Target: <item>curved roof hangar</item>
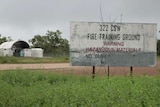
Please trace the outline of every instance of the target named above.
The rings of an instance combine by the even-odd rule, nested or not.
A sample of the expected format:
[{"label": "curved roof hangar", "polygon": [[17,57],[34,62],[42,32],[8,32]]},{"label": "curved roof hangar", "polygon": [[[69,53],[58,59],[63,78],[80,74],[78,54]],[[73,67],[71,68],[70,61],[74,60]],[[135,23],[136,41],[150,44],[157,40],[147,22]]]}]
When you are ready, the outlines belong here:
[{"label": "curved roof hangar", "polygon": [[10,49],[14,48],[18,48],[22,49],[26,48],[30,48],[29,44],[27,42],[20,40],[19,41],[15,41],[5,42],[0,45],[0,49],[7,49],[12,48]]}]

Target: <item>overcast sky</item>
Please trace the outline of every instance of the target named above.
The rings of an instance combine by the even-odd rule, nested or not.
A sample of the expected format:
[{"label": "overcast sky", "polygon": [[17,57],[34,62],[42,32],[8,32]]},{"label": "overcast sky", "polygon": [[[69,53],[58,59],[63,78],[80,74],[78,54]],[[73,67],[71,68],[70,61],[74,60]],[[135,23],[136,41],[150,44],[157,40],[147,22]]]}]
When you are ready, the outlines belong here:
[{"label": "overcast sky", "polygon": [[[57,29],[61,31],[62,33],[61,37],[68,39],[69,41],[70,35],[70,21],[85,21],[98,22],[102,21],[101,15],[100,12],[100,3],[101,5],[101,10],[104,22],[120,22],[121,20],[121,15],[122,17],[122,22],[139,23],[157,23],[158,25],[158,30],[160,30],[160,25],[159,27],[160,21],[160,0],[0,0],[0,34],[3,36],[10,36],[13,40],[17,40],[19,39],[27,41],[32,38],[37,34],[43,35],[48,31],[46,30],[56,31]],[[160,34],[160,32],[159,34],[157,30],[158,39]]]}]

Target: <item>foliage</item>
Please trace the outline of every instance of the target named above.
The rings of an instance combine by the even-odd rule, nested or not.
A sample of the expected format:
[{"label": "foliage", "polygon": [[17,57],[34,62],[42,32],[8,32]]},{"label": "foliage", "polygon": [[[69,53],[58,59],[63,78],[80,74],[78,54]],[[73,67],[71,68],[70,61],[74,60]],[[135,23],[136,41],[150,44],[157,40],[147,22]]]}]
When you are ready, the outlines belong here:
[{"label": "foliage", "polygon": [[[28,71],[17,70],[13,71],[5,71],[0,72],[0,106],[3,107],[160,107],[160,80],[159,76],[151,77],[153,76],[141,76],[133,77],[131,81],[131,78],[122,76],[115,77],[111,77],[108,79],[105,77],[96,77],[94,81],[88,76],[78,76],[58,74],[53,73],[49,72],[38,72]],[[134,85],[132,82],[134,80]]]},{"label": "foliage", "polygon": [[2,42],[12,41],[11,37],[2,37],[1,33],[0,35],[0,44],[4,43]]},{"label": "foliage", "polygon": [[157,55],[160,56],[160,40],[157,40]]},{"label": "foliage", "polygon": [[0,57],[0,61],[1,65],[3,62],[3,64],[6,63],[13,64],[20,63],[18,64],[27,63],[61,63],[68,62],[69,58],[64,56],[63,58],[63,56],[59,57],[45,58],[37,58],[23,57],[12,57],[7,56],[3,57]]},{"label": "foliage", "polygon": [[29,42],[32,43],[33,47],[37,48],[41,48],[44,49],[44,55],[52,53],[52,55],[57,54],[57,53],[60,54],[68,54],[69,52],[69,44],[67,39],[63,39],[61,36],[61,32],[58,30],[54,31],[56,32],[51,31],[47,31],[46,35],[40,36],[42,35],[35,35],[33,39],[32,37],[31,41],[30,39]]}]

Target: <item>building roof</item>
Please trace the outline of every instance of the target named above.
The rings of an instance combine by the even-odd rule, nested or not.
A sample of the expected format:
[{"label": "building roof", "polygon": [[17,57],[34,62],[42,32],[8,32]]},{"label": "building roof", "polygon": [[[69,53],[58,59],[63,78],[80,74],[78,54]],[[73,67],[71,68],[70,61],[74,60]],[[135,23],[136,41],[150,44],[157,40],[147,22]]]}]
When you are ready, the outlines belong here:
[{"label": "building roof", "polygon": [[29,48],[30,47],[28,43],[24,41],[20,40],[16,41],[5,42],[0,45],[0,49],[6,49],[15,47],[16,48]]}]

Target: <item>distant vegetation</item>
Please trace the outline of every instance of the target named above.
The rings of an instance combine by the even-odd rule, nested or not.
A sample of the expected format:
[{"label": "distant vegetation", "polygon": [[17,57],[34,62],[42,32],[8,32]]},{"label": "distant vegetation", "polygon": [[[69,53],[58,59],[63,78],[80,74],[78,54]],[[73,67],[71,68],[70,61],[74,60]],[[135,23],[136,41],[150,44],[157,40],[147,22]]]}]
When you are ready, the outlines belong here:
[{"label": "distant vegetation", "polygon": [[0,36],[0,44],[4,43],[5,42],[13,40],[10,38],[12,37],[2,37],[1,33]]},{"label": "distant vegetation", "polygon": [[41,72],[35,71],[37,72],[26,70],[13,70],[9,71],[0,71],[0,107],[160,107],[160,75],[154,76],[138,76],[134,77],[124,76],[114,76],[109,79],[105,77],[96,77],[93,82],[90,76],[77,76],[69,74],[57,74],[49,72]]},{"label": "distant vegetation", "polygon": [[49,29],[45,35],[39,35],[39,34],[34,36],[34,38],[30,39],[29,42],[32,43],[32,47],[36,48],[40,48],[44,49],[44,56],[55,56],[59,55],[57,56],[64,55],[69,55],[69,44],[68,40],[61,37],[62,32],[61,32],[58,30],[57,29],[54,33],[54,31],[49,31]]},{"label": "distant vegetation", "polygon": [[157,56],[160,56],[160,40],[157,40]]}]

